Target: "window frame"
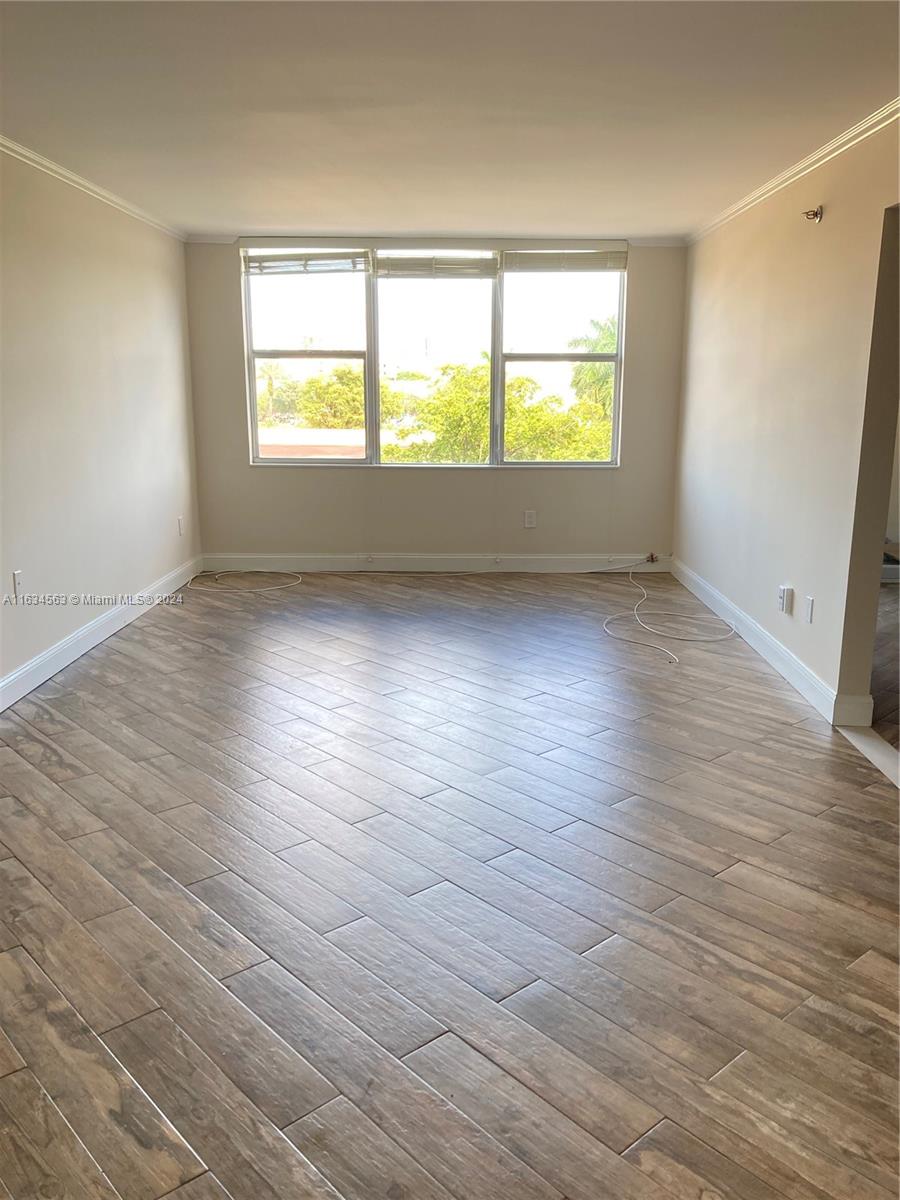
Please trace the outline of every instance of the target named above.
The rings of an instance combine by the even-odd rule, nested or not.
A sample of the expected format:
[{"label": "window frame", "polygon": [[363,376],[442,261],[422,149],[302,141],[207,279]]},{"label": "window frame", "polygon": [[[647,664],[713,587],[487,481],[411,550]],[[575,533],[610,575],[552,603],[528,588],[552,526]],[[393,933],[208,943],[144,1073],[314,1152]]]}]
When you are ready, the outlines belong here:
[{"label": "window frame", "polygon": [[[405,470],[430,469],[473,470],[513,468],[546,469],[590,468],[603,470],[620,467],[622,385],[624,354],[627,266],[614,271],[619,277],[616,349],[614,353],[564,352],[507,352],[503,350],[503,251],[595,251],[611,245],[624,250],[627,243],[555,239],[537,242],[503,239],[465,239],[319,238],[298,236],[289,238],[242,238],[238,240],[240,262],[250,460],[250,466],[335,467],[374,467]],[[380,455],[380,362],[378,336],[377,252],[395,250],[434,252],[441,250],[491,251],[498,259],[498,270],[492,281],[491,329],[490,459],[484,463],[426,463],[382,462]],[[365,282],[366,349],[358,351],[253,349],[250,274],[246,269],[247,258],[287,245],[312,251],[321,247],[353,251],[366,255]],[[255,360],[280,358],[345,359],[363,361],[365,440],[366,455],[353,458],[260,457],[259,448]],[[505,408],[505,383],[507,362],[612,362],[614,366],[611,447],[609,460],[513,460],[504,458]]]},{"label": "window frame", "polygon": [[[616,351],[611,353],[567,352],[511,352],[503,350],[502,302],[504,273],[502,268],[498,278],[500,316],[498,332],[500,365],[496,406],[492,388],[492,410],[499,408],[497,436],[496,460],[492,449],[492,463],[508,467],[563,467],[572,466],[609,468],[619,466],[621,389],[624,337],[625,298],[627,270],[618,270],[619,282]],[[515,460],[505,458],[505,395],[507,362],[610,362],[614,365],[610,460]],[[492,362],[494,350],[492,345]]]},{"label": "window frame", "polygon": [[[372,254],[366,250],[367,264],[364,274],[366,347],[362,350],[324,350],[256,349],[253,344],[251,291],[250,284],[252,276],[245,268],[248,255],[241,253],[241,263],[243,319],[245,346],[245,365],[250,435],[251,465],[267,465],[330,466],[341,465],[360,466],[377,465],[377,442],[373,442],[371,401],[377,393],[377,375],[375,390],[370,385],[370,359],[372,355],[372,327],[371,322],[373,299],[370,283],[372,276]],[[258,405],[256,386],[256,363],[258,359],[270,360],[287,359],[321,359],[359,361],[363,363],[365,455],[352,458],[319,457],[313,458],[261,456],[259,450]]]}]

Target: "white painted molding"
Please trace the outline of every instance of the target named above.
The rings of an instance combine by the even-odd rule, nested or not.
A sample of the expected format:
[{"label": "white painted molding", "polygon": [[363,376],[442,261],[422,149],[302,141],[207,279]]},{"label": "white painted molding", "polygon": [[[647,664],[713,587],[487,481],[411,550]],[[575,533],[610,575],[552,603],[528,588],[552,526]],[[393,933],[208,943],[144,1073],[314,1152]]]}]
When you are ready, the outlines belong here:
[{"label": "white painted molding", "polygon": [[168,225],[131,203],[20,144],[0,134],[0,151],[56,178],[106,204],[180,241],[185,241],[185,233]]},{"label": "white painted molding", "polygon": [[188,233],[185,239],[188,243],[195,244],[237,244],[240,235],[234,234],[194,233]]},{"label": "white painted molding", "polygon": [[[360,234],[350,237],[344,234],[334,236],[298,232],[281,234],[274,238],[271,233],[255,234],[245,232],[240,234],[192,232],[187,234],[185,240],[192,244],[281,245],[290,242],[299,245],[314,245],[316,240],[322,244],[359,244],[373,241],[373,234]],[[629,237],[624,235],[569,239],[570,244],[581,249],[605,241],[627,241],[629,246],[650,247],[685,247],[690,239],[686,234],[668,234],[670,235]],[[478,248],[477,243],[518,243],[521,239],[511,238],[509,234],[491,236],[481,235],[454,235],[451,239],[445,235],[415,234],[405,238],[399,237],[395,241],[444,244],[452,241],[457,248]],[[565,248],[567,239],[548,239],[524,234],[520,243],[557,243],[559,248]],[[375,240],[384,241],[389,239],[375,236]]]},{"label": "white painted molding", "polygon": [[[123,604],[102,613],[75,631],[0,680],[0,712],[5,709],[91,649],[149,610],[147,605]],[[145,595],[168,595],[182,586],[202,568],[200,557],[189,560],[139,591]]]},{"label": "white painted molding", "polygon": [[896,786],[900,788],[900,753],[871,728],[839,727],[839,732]]},{"label": "white painted molding", "polygon": [[872,694],[853,694],[841,692],[837,692],[835,696],[831,721],[834,726],[871,727],[874,705]]},{"label": "white painted molding", "polygon": [[639,552],[632,554],[565,555],[457,554],[363,553],[339,554],[259,554],[223,553],[203,554],[203,568],[207,571],[242,570],[246,571],[345,572],[355,571],[428,573],[433,572],[475,573],[479,572],[580,573],[603,570],[623,571],[633,564],[636,571],[665,572],[670,569],[670,558],[664,557],[653,563],[641,562],[646,556]]},{"label": "white painted molding", "polygon": [[672,558],[671,572],[683,585],[714,612],[732,623],[739,635],[772,666],[831,724],[871,725],[872,698],[838,693],[824,682],[792,652],[750,616],[734,604],[718,590],[676,558]]},{"label": "white painted molding", "polygon": [[690,239],[687,235],[681,234],[680,235],[646,236],[630,237],[626,239],[630,246],[672,248],[684,247],[689,244]]},{"label": "white painted molding", "polygon": [[900,564],[896,563],[883,563],[881,570],[881,582],[886,583],[896,583],[900,582]]},{"label": "white painted molding", "polygon": [[900,117],[900,97],[898,97],[766,183],[727,209],[691,236],[689,242],[697,242],[721,226],[875,133]]},{"label": "white painted molding", "polygon": [[[724,224],[896,120],[900,117],[900,97],[898,97],[724,211],[702,228],[689,235],[676,234],[658,237],[632,237],[626,240],[636,246],[679,246],[694,243]],[[179,240],[195,243],[230,244],[246,241],[248,237],[259,242],[264,238],[271,242],[283,241],[283,236],[234,234],[188,233],[170,226],[135,205],[51,160],[0,134],[0,151],[18,159]]]}]

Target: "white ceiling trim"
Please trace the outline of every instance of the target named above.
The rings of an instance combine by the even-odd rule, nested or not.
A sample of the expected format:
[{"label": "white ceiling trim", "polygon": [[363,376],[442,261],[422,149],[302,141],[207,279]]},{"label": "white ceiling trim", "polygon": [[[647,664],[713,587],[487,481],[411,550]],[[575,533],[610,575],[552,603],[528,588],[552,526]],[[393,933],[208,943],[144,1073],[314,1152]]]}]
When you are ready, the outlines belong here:
[{"label": "white ceiling trim", "polygon": [[[721,213],[709,223],[694,233],[686,236],[630,238],[631,245],[677,246],[697,242],[715,230],[817,168],[900,118],[900,96],[766,183]],[[28,164],[70,185],[134,218],[180,241],[207,243],[235,243],[242,235],[188,233],[170,226],[137,206],[53,161],[0,134],[0,151]]]},{"label": "white ceiling trim", "polygon": [[664,247],[683,247],[688,244],[690,239],[687,235],[675,235],[671,236],[648,236],[630,237],[626,239],[630,246]]},{"label": "white ceiling trim", "polygon": [[233,244],[237,242],[239,235],[231,234],[218,234],[188,233],[186,239],[187,243],[210,244]]},{"label": "white ceiling trim", "polygon": [[749,209],[875,133],[900,117],[900,97],[898,97],[762,186],[720,214],[712,221],[689,238],[693,244]]},{"label": "white ceiling trim", "polygon": [[682,247],[688,244],[688,236],[632,237],[618,235],[612,239],[606,236],[553,238],[530,235],[515,238],[508,235],[440,235],[422,234],[382,237],[371,232],[352,235],[311,234],[307,231],[277,234],[217,234],[187,233],[186,242],[193,244],[235,244],[259,246],[282,246],[290,244],[307,247],[316,245],[353,248],[378,242],[417,245],[429,244],[466,249],[493,248],[507,244],[518,246],[528,243],[537,243],[562,249],[583,248],[594,248],[598,241],[627,241],[630,246],[671,247]]},{"label": "white ceiling trim", "polygon": [[0,151],[13,157],[64,182],[138,220],[180,241],[186,241],[186,235],[118,196],[10,139],[0,134]]}]

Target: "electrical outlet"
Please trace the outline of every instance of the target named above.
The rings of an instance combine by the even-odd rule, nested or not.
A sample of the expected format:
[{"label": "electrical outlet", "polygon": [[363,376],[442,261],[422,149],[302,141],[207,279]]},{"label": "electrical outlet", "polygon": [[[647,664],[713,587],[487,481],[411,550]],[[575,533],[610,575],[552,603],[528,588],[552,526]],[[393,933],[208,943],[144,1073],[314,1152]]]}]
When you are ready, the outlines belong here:
[{"label": "electrical outlet", "polygon": [[24,594],[24,583],[22,570],[15,570],[13,573],[13,593],[15,602],[18,603],[22,598]]},{"label": "electrical outlet", "polygon": [[778,610],[788,615],[792,614],[793,606],[794,589],[786,585],[780,585],[778,592]]},{"label": "electrical outlet", "polygon": [[536,510],[524,510],[523,515],[523,523],[524,527],[529,529],[537,527],[537,514]]},{"label": "electrical outlet", "polygon": [[805,622],[810,624],[813,622],[814,604],[814,598],[808,595],[805,599],[805,611],[804,616]]},{"label": "electrical outlet", "polygon": [[184,516],[178,516],[177,521],[178,529],[178,533],[180,537],[184,534]]}]

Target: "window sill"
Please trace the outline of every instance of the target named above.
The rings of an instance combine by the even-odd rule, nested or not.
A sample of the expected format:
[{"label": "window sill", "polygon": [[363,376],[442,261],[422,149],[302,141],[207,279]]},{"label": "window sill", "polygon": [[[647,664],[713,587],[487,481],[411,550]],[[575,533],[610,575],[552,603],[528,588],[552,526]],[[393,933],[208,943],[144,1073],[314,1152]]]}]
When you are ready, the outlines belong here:
[{"label": "window sill", "polygon": [[249,465],[253,467],[283,467],[320,469],[324,468],[409,471],[418,470],[456,470],[475,471],[535,469],[539,470],[570,469],[602,470],[617,469],[622,465],[619,461],[599,462],[510,462],[499,464],[488,463],[482,464],[390,463],[371,463],[362,461],[274,459],[251,459]]}]

